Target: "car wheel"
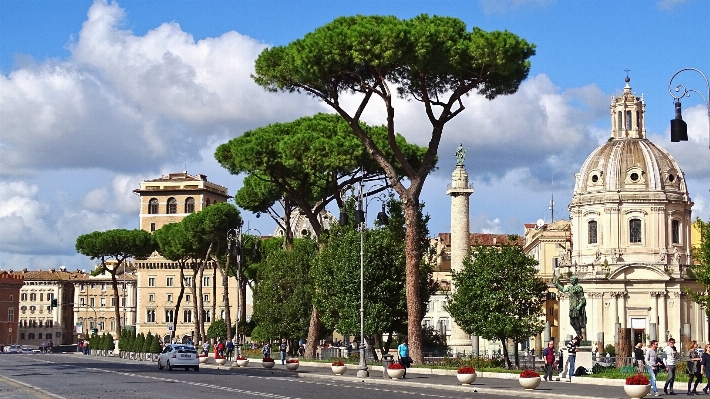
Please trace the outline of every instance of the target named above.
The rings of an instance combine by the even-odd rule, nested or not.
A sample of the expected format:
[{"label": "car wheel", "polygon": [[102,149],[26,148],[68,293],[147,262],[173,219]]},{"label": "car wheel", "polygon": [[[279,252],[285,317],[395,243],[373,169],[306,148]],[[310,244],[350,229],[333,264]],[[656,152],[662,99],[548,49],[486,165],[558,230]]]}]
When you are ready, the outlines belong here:
[{"label": "car wheel", "polygon": [[171,370],[172,372],[173,368],[170,364],[169,359],[167,362],[167,367],[170,372]]},{"label": "car wheel", "polygon": [[160,359],[158,359],[158,366],[159,370],[163,370],[164,368],[160,361]]},{"label": "car wheel", "polygon": [[199,372],[199,366],[195,366],[197,367],[194,367],[194,370],[198,372]]}]

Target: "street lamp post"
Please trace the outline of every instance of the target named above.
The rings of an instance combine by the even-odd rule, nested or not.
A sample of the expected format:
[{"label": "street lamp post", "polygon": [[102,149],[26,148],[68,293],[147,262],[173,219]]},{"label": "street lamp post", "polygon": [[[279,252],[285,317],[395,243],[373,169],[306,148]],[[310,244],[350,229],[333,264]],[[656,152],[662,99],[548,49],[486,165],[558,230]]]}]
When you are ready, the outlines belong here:
[{"label": "street lamp post", "polygon": [[[680,99],[684,97],[690,97],[690,93],[695,93],[703,99],[707,108],[708,122],[708,133],[709,139],[708,146],[710,150],[710,84],[705,74],[697,68],[683,68],[675,73],[670,79],[668,88],[670,96],[674,98],[675,112],[675,118],[671,120],[671,142],[688,141],[687,130],[687,124],[682,120]],[[688,89],[684,84],[677,84],[672,92],[671,88],[673,80],[678,74],[685,71],[693,71],[698,73],[704,78],[708,92],[706,97],[698,91],[693,89]],[[680,93],[680,95],[675,95],[674,93]]]},{"label": "street lamp post", "polygon": [[[227,234],[228,256],[232,255],[236,257],[237,267],[237,280],[238,284],[237,291],[237,308],[235,336],[237,339],[237,343],[236,356],[240,355],[241,348],[240,346],[238,330],[238,324],[241,319],[242,299],[241,290],[242,292],[241,272],[243,249],[243,244],[242,235],[255,230],[261,237],[261,233],[258,229],[252,228],[248,228],[244,231],[242,231],[242,224],[237,228],[228,230]],[[254,245],[254,249],[256,252],[256,242]]]}]

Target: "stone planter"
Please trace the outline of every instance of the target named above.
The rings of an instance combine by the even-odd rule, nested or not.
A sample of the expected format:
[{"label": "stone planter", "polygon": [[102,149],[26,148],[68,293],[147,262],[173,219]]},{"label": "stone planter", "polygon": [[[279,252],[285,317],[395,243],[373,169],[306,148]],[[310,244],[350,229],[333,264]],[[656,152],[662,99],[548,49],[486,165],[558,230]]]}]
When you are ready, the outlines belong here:
[{"label": "stone planter", "polygon": [[199,358],[199,362],[202,364],[206,364],[209,358],[210,357],[204,356],[200,357]]},{"label": "stone planter", "polygon": [[344,366],[331,366],[331,368],[332,372],[336,375],[341,375],[345,374],[347,370],[347,366],[343,365]]},{"label": "stone planter", "polygon": [[519,377],[519,382],[522,387],[526,390],[534,390],[541,382],[541,377],[537,376],[539,377],[535,377],[525,378]]},{"label": "stone planter", "polygon": [[389,369],[388,367],[387,372],[388,376],[393,379],[402,379],[404,375],[406,370],[404,368],[400,369]]},{"label": "stone planter", "polygon": [[270,369],[274,367],[275,363],[274,361],[268,362],[266,362],[262,361],[262,366],[265,368]]},{"label": "stone planter", "polygon": [[249,363],[249,361],[248,359],[238,360],[240,359],[236,360],[236,365],[239,367],[247,367]]},{"label": "stone planter", "polygon": [[463,385],[469,385],[473,383],[476,379],[477,375],[474,373],[470,373],[472,374],[457,374],[457,378],[459,382]]},{"label": "stone planter", "polygon": [[224,365],[226,363],[227,359],[225,358],[216,358],[215,361],[216,364],[219,365]]},{"label": "stone planter", "polygon": [[651,389],[650,383],[649,385],[624,385],[624,390],[627,395],[632,399],[639,399],[644,397],[650,393]]},{"label": "stone planter", "polygon": [[288,370],[293,371],[297,370],[299,366],[299,363],[286,363],[285,365]]}]

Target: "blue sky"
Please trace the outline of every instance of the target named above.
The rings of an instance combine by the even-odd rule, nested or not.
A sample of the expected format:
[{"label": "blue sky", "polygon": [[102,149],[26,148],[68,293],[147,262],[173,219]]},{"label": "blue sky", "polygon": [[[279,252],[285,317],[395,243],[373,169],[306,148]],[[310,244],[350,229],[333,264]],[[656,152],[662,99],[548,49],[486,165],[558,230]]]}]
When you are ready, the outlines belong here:
[{"label": "blue sky", "polygon": [[[80,233],[119,227],[137,228],[138,199],[132,192],[141,180],[176,171],[203,173],[235,194],[242,180],[221,169],[211,157],[216,146],[247,130],[278,121],[287,121],[329,109],[316,101],[294,94],[267,94],[249,79],[254,59],[266,46],[286,44],[341,15],[390,14],[406,19],[422,13],[452,16],[485,30],[509,30],[538,45],[531,72],[517,94],[487,101],[476,96],[468,97],[465,112],[447,125],[440,149],[440,168],[427,179],[422,196],[432,216],[431,234],[448,231],[450,223],[449,200],[445,193],[454,163],[454,150],[460,141],[468,148],[466,166],[476,191],[471,198],[471,230],[479,232],[522,233],[522,224],[550,218],[549,199],[554,188],[557,218],[566,218],[575,174],[588,154],[609,136],[609,97],[621,93],[628,68],[633,90],[645,98],[647,136],[671,152],[685,172],[696,215],[710,218],[710,156],[706,110],[699,96],[684,100],[684,116],[690,127],[691,143],[670,144],[668,129],[673,109],[667,81],[681,67],[696,67],[710,74],[710,3],[701,0],[617,1],[484,0],[476,1],[244,1],[33,1],[5,0],[0,2],[0,268],[9,269],[58,267],[89,268],[92,262],[74,253],[74,241]],[[398,102],[398,131],[414,142],[425,145],[428,135],[417,103]],[[676,81],[706,93],[703,78],[686,71]],[[258,219],[247,213],[246,220],[266,235],[276,227],[267,217]],[[383,123],[378,109],[365,113],[369,124]]]}]

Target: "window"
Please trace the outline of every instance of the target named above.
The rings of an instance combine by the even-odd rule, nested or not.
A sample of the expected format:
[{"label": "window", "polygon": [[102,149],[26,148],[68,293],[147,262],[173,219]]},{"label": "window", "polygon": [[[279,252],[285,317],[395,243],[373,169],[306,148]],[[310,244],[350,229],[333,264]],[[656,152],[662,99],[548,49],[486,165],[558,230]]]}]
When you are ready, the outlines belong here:
[{"label": "window", "polygon": [[147,310],[147,313],[146,322],[153,323],[155,322],[155,310]]},{"label": "window", "polygon": [[150,302],[154,302],[154,294],[149,294],[148,301]]},{"label": "window", "polygon": [[209,287],[210,285],[210,277],[206,276],[204,277],[203,278],[203,286],[205,287]]},{"label": "window", "polygon": [[35,339],[35,334],[33,333],[29,333],[28,335],[28,339],[32,340]]},{"label": "window", "polygon": [[80,299],[80,306],[85,306],[85,299],[86,298],[82,297]]},{"label": "window", "polygon": [[93,289],[95,288],[95,284],[93,283],[90,284],[90,289],[94,290]]},{"label": "window", "polygon": [[154,287],[155,285],[155,277],[149,277],[148,280],[148,286],[150,287]]},{"label": "window", "polygon": [[206,322],[211,322],[211,317],[210,312],[211,311],[207,310],[203,312],[203,320]]},{"label": "window", "polygon": [[150,232],[154,232],[156,229],[156,223],[150,223]]},{"label": "window", "polygon": [[115,319],[111,319],[110,324],[110,328],[112,331],[116,329],[116,323]]},{"label": "window", "polygon": [[81,292],[85,291],[85,284],[81,283],[83,284],[80,284],[80,291],[83,291]]},{"label": "window", "polygon": [[629,222],[630,235],[630,239],[629,239],[631,243],[641,243],[641,220],[639,219],[631,219]]},{"label": "window", "polygon": [[588,224],[588,243],[591,244],[596,244],[598,243],[597,232],[597,221],[589,221]]},{"label": "window", "polygon": [[36,301],[37,298],[35,293],[31,293],[30,296],[30,301]]},{"label": "window", "polygon": [[619,111],[617,113],[617,122],[618,130],[621,130],[622,128],[622,113],[623,112]]},{"label": "window", "polygon": [[192,277],[184,277],[185,284],[186,286],[190,286],[191,288],[192,284]]},{"label": "window", "polygon": [[115,297],[111,297],[110,300],[111,298],[110,305],[111,307],[115,307],[116,306]]},{"label": "window", "polygon": [[93,297],[92,296],[89,300],[89,304],[91,308],[95,307],[95,298]]},{"label": "window", "polygon": [[9,308],[8,311],[8,317],[7,321],[9,322],[13,322],[15,317],[14,308]]},{"label": "window", "polygon": [[185,208],[184,212],[189,214],[190,213],[194,213],[194,208],[195,202],[194,198],[190,197],[188,197],[185,202]]},{"label": "window", "polygon": [[221,310],[220,315],[220,317],[223,321],[225,318],[225,310]]},{"label": "window", "polygon": [[30,312],[33,313],[36,311],[36,306],[30,306]]},{"label": "window", "polygon": [[27,295],[26,293],[22,293],[21,296],[21,301],[27,301]]},{"label": "window", "polygon": [[44,300],[44,294],[42,293],[40,293],[40,302],[43,302]]},{"label": "window", "polygon": [[191,300],[191,295],[189,294],[188,293],[185,297],[186,302],[190,302]]},{"label": "window", "polygon": [[50,333],[46,333],[45,335],[45,339],[50,340],[52,339],[52,334]]},{"label": "window", "polygon": [[174,277],[172,276],[168,276],[166,279],[166,286],[168,287],[172,287],[174,282]]},{"label": "window", "polygon": [[104,297],[100,298],[100,305],[101,307],[105,307],[106,305],[106,298],[102,298]]},{"label": "window", "polygon": [[104,329],[105,323],[103,322],[99,322],[98,325],[98,330],[103,331]]},{"label": "window", "polygon": [[39,320],[38,324],[38,328],[42,328],[43,326],[43,320]]},{"label": "window", "polygon": [[183,315],[183,322],[186,323],[191,323],[192,321],[192,315],[191,310],[184,310]]},{"label": "window", "polygon": [[47,296],[47,301],[51,302],[54,298],[54,294],[52,293],[48,293]]},{"label": "window", "polygon": [[148,207],[148,213],[151,214],[158,214],[159,212],[159,204],[158,199],[154,198],[150,199]]},{"label": "window", "polygon": [[[23,340],[25,339],[25,333],[20,333],[20,339]],[[10,342],[9,340],[8,342]]]},{"label": "window", "polygon": [[672,236],[672,243],[674,244],[678,244],[680,243],[679,228],[679,221],[677,220],[672,220],[671,224]]},{"label": "window", "polygon": [[209,302],[209,295],[207,294],[206,293],[203,297],[203,301],[205,302]]},{"label": "window", "polygon": [[175,198],[172,197],[168,199],[167,204],[167,213],[170,214],[176,214],[177,212],[177,202]]},{"label": "window", "polygon": [[632,128],[632,114],[630,110],[627,110],[626,113],[626,130],[631,130]]},{"label": "window", "polygon": [[53,328],[53,320],[47,320],[46,322],[46,326],[49,328]]},{"label": "window", "polygon": [[170,323],[174,322],[173,316],[174,314],[174,310],[165,310],[165,321],[166,323]]},{"label": "window", "polygon": [[106,291],[106,285],[107,284],[103,283],[101,285],[101,291],[104,292]]},{"label": "window", "polygon": [[441,319],[439,320],[440,328],[440,333],[445,335],[448,329],[448,319]]},{"label": "window", "polygon": [[126,307],[126,298],[125,296],[121,298],[121,305],[122,307]]},{"label": "window", "polygon": [[167,302],[172,302],[173,296],[172,294],[167,294]]},{"label": "window", "polygon": [[10,302],[14,302],[14,295],[10,295],[9,298],[10,298]]}]

